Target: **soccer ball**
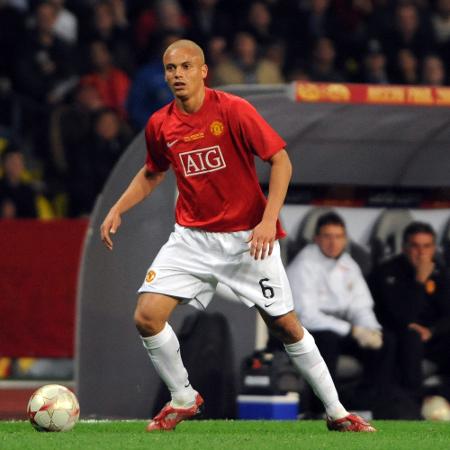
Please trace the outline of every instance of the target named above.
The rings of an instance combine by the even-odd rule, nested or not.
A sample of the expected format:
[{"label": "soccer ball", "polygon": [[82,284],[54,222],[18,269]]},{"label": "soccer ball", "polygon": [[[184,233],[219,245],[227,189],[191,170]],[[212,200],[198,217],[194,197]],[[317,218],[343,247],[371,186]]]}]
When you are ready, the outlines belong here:
[{"label": "soccer ball", "polygon": [[37,431],[67,431],[72,429],[78,420],[80,411],[78,401],[76,397],[70,390],[63,386],[54,384],[50,384],[41,387],[32,394],[28,403],[27,414],[32,425]]},{"label": "soccer ball", "polygon": [[422,405],[422,415],[426,420],[445,421],[450,421],[450,405],[448,401],[444,397],[438,396],[432,396],[425,399]]}]

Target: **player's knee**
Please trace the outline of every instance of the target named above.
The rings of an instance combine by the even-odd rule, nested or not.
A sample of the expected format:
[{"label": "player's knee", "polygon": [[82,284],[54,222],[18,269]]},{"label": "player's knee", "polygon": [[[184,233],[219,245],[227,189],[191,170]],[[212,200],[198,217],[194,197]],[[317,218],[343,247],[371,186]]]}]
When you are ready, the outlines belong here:
[{"label": "player's knee", "polygon": [[151,311],[145,308],[140,304],[138,304],[135,310],[134,317],[134,321],[137,329],[142,336],[151,336],[157,334],[164,326],[165,322],[160,320],[151,313]]},{"label": "player's knee", "polygon": [[303,328],[298,320],[294,314],[289,314],[275,320],[271,325],[271,331],[285,344],[289,344],[297,342],[303,338]]},{"label": "player's knee", "polygon": [[282,332],[282,339],[283,343],[288,344],[294,343],[299,341],[303,338],[304,334],[303,329],[299,324],[289,324],[284,327],[284,328]]}]

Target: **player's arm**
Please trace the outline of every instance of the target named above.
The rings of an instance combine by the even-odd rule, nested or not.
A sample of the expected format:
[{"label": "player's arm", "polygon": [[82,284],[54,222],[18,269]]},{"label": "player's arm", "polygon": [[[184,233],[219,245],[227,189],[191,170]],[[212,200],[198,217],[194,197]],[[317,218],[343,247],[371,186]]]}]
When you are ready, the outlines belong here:
[{"label": "player's arm", "polygon": [[250,254],[256,259],[264,259],[267,251],[270,256],[272,254],[274,243],[276,236],[276,225],[281,209],[283,205],[292,173],[292,167],[287,151],[282,149],[270,158],[271,169],[268,194],[267,203],[261,222],[255,228],[250,238],[251,245],[250,248]]},{"label": "player's arm", "polygon": [[102,240],[108,249],[112,250],[113,246],[112,240],[110,234],[115,234],[121,223],[121,215],[133,207],[147,197],[164,178],[165,172],[150,172],[145,166],[140,169],[127,188],[118,200],[112,207],[103,222],[100,228]]}]

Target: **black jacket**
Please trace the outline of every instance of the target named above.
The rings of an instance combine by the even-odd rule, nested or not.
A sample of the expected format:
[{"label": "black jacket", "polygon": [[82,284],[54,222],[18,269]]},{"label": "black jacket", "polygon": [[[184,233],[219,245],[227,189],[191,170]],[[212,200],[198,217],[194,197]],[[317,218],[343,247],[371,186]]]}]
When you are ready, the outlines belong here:
[{"label": "black jacket", "polygon": [[369,278],[369,286],[375,302],[375,310],[378,318],[383,327],[395,331],[400,331],[406,329],[409,323],[414,322],[430,328],[434,336],[444,333],[450,333],[450,274],[447,268],[437,262],[434,271],[425,284],[417,282],[415,278],[415,269],[409,262],[405,255],[398,255],[374,269]]}]

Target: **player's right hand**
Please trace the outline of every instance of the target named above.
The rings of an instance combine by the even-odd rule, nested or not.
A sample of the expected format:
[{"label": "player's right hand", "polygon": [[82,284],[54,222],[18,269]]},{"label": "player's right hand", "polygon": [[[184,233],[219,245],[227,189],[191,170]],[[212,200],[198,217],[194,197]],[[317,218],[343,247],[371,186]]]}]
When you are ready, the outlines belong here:
[{"label": "player's right hand", "polygon": [[121,224],[121,216],[113,207],[104,220],[100,228],[101,238],[103,242],[109,250],[113,250],[113,243],[110,234],[115,234],[117,230]]}]

